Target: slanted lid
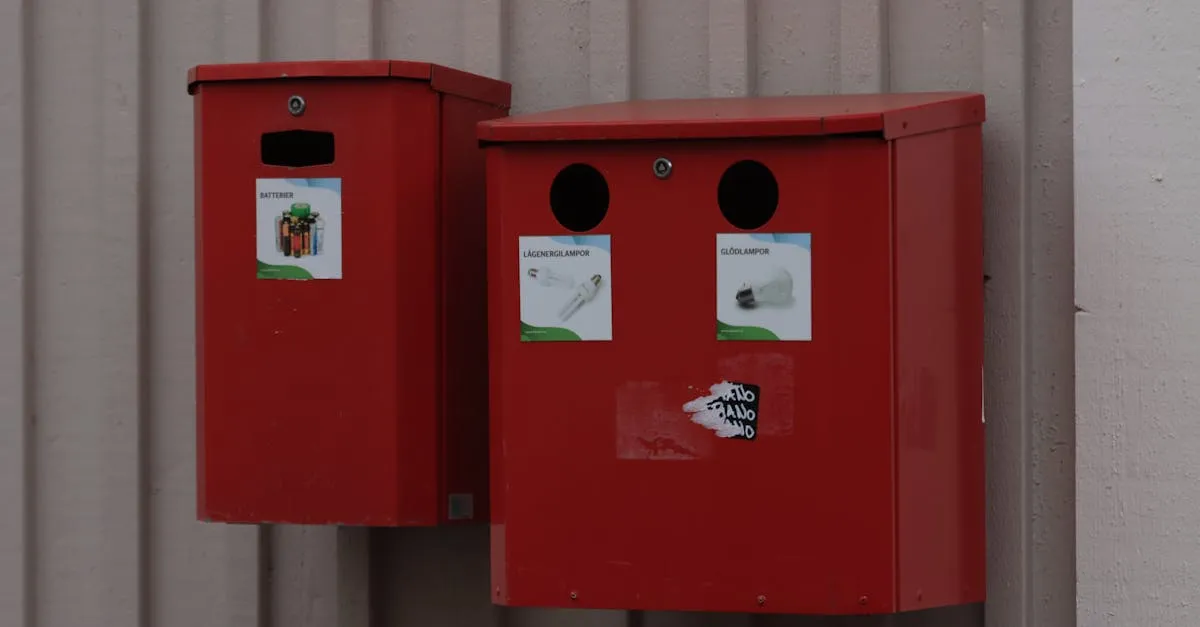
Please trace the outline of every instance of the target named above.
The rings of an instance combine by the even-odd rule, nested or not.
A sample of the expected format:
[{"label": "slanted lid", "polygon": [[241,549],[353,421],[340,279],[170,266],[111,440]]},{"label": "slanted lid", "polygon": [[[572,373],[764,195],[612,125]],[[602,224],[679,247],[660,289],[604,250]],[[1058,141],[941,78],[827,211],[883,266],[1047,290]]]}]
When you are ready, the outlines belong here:
[{"label": "slanted lid", "polygon": [[502,118],[480,122],[476,128],[480,142],[527,142],[605,140],[647,140],[814,136],[859,133],[880,133],[887,139],[980,123],[986,119],[983,94],[960,92],[878,94],[653,100],[605,103]]},{"label": "slanted lid", "polygon": [[349,60],[345,61],[303,61],[199,65],[190,69],[188,75],[188,92],[193,95],[198,84],[229,81],[312,78],[392,78],[427,81],[435,91],[471,99],[506,108],[510,105],[511,85],[506,82],[431,63],[399,60]]}]

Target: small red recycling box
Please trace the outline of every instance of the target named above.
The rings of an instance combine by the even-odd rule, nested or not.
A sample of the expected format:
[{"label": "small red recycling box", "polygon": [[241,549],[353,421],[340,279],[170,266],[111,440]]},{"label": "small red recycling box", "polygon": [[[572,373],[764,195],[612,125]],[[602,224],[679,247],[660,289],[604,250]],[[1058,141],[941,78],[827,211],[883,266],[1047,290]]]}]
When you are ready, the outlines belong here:
[{"label": "small red recycling box", "polygon": [[507,114],[511,87],[506,83],[427,63],[375,60],[204,65],[191,69],[188,90],[194,95],[197,313],[198,516],[206,521],[398,526],[487,519],[485,214],[484,155],[474,136],[477,122]]},{"label": "small red recycling box", "polygon": [[480,122],[477,135],[487,152],[491,458],[492,593],[503,605],[832,615],[889,613],[978,602],[984,598],[984,431],[980,413],[983,346],[981,128],[985,115],[983,96],[963,92],[839,96],[643,101],[594,105]]}]

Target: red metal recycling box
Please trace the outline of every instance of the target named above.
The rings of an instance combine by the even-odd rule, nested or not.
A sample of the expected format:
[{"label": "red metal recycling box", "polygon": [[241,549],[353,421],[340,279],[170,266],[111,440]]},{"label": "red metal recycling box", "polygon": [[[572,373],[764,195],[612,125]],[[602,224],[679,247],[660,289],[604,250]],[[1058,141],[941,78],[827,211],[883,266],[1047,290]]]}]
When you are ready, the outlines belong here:
[{"label": "red metal recycling box", "polygon": [[395,61],[350,61],[212,65],[195,67],[188,76],[195,112],[198,470],[198,517],[208,521],[375,525],[430,525],[441,521],[484,519],[486,512],[486,375],[484,159],[475,137],[475,123],[508,113],[509,84],[426,63]]},{"label": "red metal recycling box", "polygon": [[612,103],[481,122],[477,135],[487,150],[493,592],[505,605],[816,614],[888,613],[980,601],[984,598],[984,442],[981,418],[982,316],[981,95],[941,93]]}]

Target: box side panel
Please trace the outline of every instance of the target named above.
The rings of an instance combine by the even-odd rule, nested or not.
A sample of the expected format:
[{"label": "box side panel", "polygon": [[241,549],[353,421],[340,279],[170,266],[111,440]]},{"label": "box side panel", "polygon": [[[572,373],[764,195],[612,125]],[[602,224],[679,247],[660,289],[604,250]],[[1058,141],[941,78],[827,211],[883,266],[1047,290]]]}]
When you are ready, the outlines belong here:
[{"label": "box side panel", "polygon": [[[518,606],[821,614],[888,613],[895,609],[891,252],[889,146],[878,138],[798,140],[528,145],[504,145],[489,163],[489,203],[491,306],[493,467],[493,556],[502,553],[503,565],[492,579],[502,603]],[[728,167],[749,158],[770,167],[778,184],[778,208],[769,223],[751,233],[730,225],[718,205],[719,182]],[[579,162],[593,165],[607,180],[610,207],[599,225],[585,233],[569,232],[555,220],[550,204],[552,181],[565,166]],[[559,309],[574,293],[538,280],[554,258],[576,259],[576,266],[556,265],[573,277],[602,276],[598,293],[570,319]],[[762,283],[777,259],[791,270],[792,296],[737,314],[739,282]],[[809,337],[717,339],[726,326],[752,330],[768,320],[786,327],[806,319]],[[556,326],[578,328],[579,342],[564,333],[555,341],[536,341],[540,329]],[[718,269],[722,255],[759,255],[736,265],[729,275]],[[670,177],[658,179],[651,164],[660,156],[675,163]],[[744,382],[736,404],[725,404],[723,382]],[[592,248],[559,253],[562,242],[596,242]],[[734,200],[758,196],[762,190],[749,185],[730,194]],[[611,308],[611,341],[596,331]],[[722,250],[718,234],[747,238]]]},{"label": "box side panel", "polygon": [[205,341],[204,307],[205,303],[204,270],[206,256],[203,239],[203,226],[204,187],[201,183],[204,179],[205,146],[204,121],[206,110],[203,92],[193,95],[193,135],[194,157],[193,161],[194,183],[194,213],[193,217],[195,296],[195,373],[196,469],[196,512],[198,520],[206,520],[209,516],[206,496],[208,492],[206,480],[208,470],[206,462],[208,451],[205,435],[206,414]]},{"label": "box side panel", "polygon": [[476,122],[504,115],[504,109],[475,100],[443,94],[441,98],[440,251],[443,331],[440,336],[443,359],[441,384],[443,457],[441,470],[444,492],[440,499],[439,512],[443,520],[468,522],[487,519],[488,498],[487,295],[485,154],[475,138]]},{"label": "box side panel", "polygon": [[983,601],[985,572],[984,429],[981,418],[983,349],[982,189],[980,129],[979,125],[901,139],[894,143],[896,294],[896,355],[898,494],[899,597],[901,609],[910,610]]},{"label": "box side panel", "polygon": [[506,510],[507,490],[503,414],[500,410],[504,405],[503,379],[506,359],[503,352],[507,343],[502,340],[502,330],[506,322],[504,313],[511,287],[501,281],[507,274],[504,261],[501,257],[501,244],[504,240],[503,213],[504,186],[508,176],[508,161],[505,147],[494,146],[484,150],[486,169],[486,219],[488,374],[489,507],[491,588],[494,592],[493,602],[507,603],[507,579]]},{"label": "box side panel", "polygon": [[[208,519],[237,522],[337,523],[375,525],[420,524],[436,522],[436,375],[427,365],[436,359],[436,307],[417,297],[411,306],[401,296],[437,294],[434,213],[437,99],[426,85],[385,81],[312,80],[201,85],[203,132],[197,212],[200,376],[203,502]],[[262,134],[300,130],[332,134],[333,148],[320,165],[268,165],[306,154],[304,138],[265,149]],[[288,114],[289,96],[300,95],[308,102],[303,116]],[[307,219],[292,213],[294,203],[306,203]]]},{"label": "box side panel", "polygon": [[432,525],[438,521],[440,486],[441,433],[440,370],[441,365],[440,340],[443,330],[440,308],[438,187],[440,130],[440,97],[425,83],[404,81],[395,84],[391,113],[396,124],[390,127],[397,148],[395,166],[390,171],[393,197],[380,200],[379,207],[391,210],[393,219],[373,259],[396,260],[390,271],[397,309],[390,322],[395,330],[397,379],[392,380],[392,393],[399,410],[389,418],[396,423],[399,525]]}]

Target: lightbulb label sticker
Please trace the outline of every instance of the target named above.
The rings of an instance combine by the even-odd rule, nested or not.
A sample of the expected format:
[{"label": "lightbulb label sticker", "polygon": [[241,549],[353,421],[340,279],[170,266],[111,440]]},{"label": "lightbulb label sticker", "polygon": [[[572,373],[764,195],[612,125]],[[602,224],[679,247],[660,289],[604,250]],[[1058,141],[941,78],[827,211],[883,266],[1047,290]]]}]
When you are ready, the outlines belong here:
[{"label": "lightbulb label sticker", "polygon": [[811,233],[770,234],[762,233],[717,234],[716,326],[717,341],[810,341],[812,337],[811,294]]},{"label": "lightbulb label sticker", "polygon": [[257,279],[342,279],[341,222],[341,178],[264,178],[256,180],[256,237]]},{"label": "lightbulb label sticker", "polygon": [[563,341],[610,341],[612,337],[611,260],[611,239],[609,235],[583,235],[579,236],[523,236],[519,238],[520,321],[520,338],[522,342]]}]

